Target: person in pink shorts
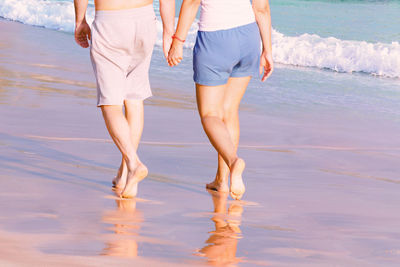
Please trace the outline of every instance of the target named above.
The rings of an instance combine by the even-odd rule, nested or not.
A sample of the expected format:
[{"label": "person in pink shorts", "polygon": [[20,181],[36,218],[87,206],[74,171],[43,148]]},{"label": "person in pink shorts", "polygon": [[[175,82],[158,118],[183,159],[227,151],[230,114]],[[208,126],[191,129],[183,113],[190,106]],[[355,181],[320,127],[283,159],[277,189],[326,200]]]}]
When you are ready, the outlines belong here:
[{"label": "person in pink shorts", "polygon": [[[95,18],[91,28],[87,23],[85,17],[88,0],[74,0],[76,20],[75,35],[76,42],[84,48],[90,47],[90,54],[97,84],[97,105],[101,108],[106,126],[114,142],[122,154],[122,161],[117,175],[113,181],[114,188],[119,195],[126,198],[136,197],[138,182],[147,176],[148,172],[147,168],[140,160],[136,152],[139,144],[143,128],[143,100],[152,95],[148,75],[151,57],[157,34],[156,19],[152,4],[154,0],[95,0]],[[163,35],[165,57],[171,44],[174,28],[175,6],[175,0],[160,0],[160,11],[164,30]]]}]

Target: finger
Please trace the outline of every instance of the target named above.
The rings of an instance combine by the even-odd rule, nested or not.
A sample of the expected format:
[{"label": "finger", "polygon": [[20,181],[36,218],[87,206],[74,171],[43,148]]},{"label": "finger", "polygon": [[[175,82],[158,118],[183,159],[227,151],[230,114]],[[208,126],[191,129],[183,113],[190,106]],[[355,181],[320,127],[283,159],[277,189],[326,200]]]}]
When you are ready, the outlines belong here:
[{"label": "finger", "polygon": [[272,72],[269,72],[266,77],[265,80],[266,80],[271,76]]},{"label": "finger", "polygon": [[262,78],[262,82],[263,82],[270,76],[272,72],[271,73],[271,69],[266,69]]},{"label": "finger", "polygon": [[171,56],[168,60],[169,67],[170,65],[171,67],[174,66],[174,62],[172,57]]},{"label": "finger", "polygon": [[179,64],[180,63],[176,60],[178,59],[173,58],[172,61],[173,66],[175,66]]},{"label": "finger", "polygon": [[172,56],[169,54],[167,58],[168,63],[172,63]]},{"label": "finger", "polygon": [[267,78],[268,74],[268,70],[266,69],[265,68],[263,76],[261,80],[263,83]]},{"label": "finger", "polygon": [[181,62],[181,58],[177,57],[179,58],[175,58],[174,60],[176,66],[177,65]]},{"label": "finger", "polygon": [[78,35],[78,39],[81,41],[86,41],[87,39],[87,37],[85,35],[81,36],[83,35],[79,36]]},{"label": "finger", "polygon": [[79,41],[76,35],[75,36],[75,41],[78,45],[79,43]]},{"label": "finger", "polygon": [[80,44],[82,45],[81,46],[84,48],[88,48],[89,46],[88,42],[84,42]]},{"label": "finger", "polygon": [[83,47],[83,48],[87,48],[89,45],[89,44],[86,38],[84,39],[80,39],[79,41],[79,45]]}]

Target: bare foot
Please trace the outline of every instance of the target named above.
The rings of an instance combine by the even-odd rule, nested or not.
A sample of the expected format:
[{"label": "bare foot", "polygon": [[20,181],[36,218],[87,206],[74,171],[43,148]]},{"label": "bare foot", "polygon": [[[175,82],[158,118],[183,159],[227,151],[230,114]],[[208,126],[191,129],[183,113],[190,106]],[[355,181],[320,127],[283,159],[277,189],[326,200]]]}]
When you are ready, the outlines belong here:
[{"label": "bare foot", "polygon": [[136,196],[138,183],[146,177],[148,173],[148,170],[146,166],[141,162],[139,162],[136,167],[136,168],[131,171],[128,171],[127,179],[125,187],[121,194],[121,197],[126,198],[132,198]]},{"label": "bare foot", "polygon": [[213,182],[206,184],[206,189],[207,189],[219,192],[229,192],[228,184],[227,179],[222,179],[224,180],[219,179],[218,176],[217,176]]},{"label": "bare foot", "polygon": [[127,169],[126,164],[122,163],[121,164],[116,177],[112,180],[113,188],[117,190],[122,191],[124,188],[126,183],[127,173]]},{"label": "bare foot", "polygon": [[116,190],[120,190],[124,189],[124,188],[126,184],[127,175],[126,174],[122,176],[117,176],[113,179],[112,184],[113,182],[113,188]]},{"label": "bare foot", "polygon": [[230,180],[231,178],[230,185],[230,194],[233,199],[237,200],[241,199],[245,191],[245,187],[242,178],[242,174],[244,170],[245,166],[245,163],[243,159],[239,158],[232,164],[231,171]]}]

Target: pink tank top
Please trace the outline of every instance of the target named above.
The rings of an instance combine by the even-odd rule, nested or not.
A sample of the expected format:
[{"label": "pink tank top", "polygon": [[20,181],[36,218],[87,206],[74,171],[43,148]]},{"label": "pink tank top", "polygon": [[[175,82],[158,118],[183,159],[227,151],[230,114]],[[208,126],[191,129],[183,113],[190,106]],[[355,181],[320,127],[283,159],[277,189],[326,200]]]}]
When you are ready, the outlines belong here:
[{"label": "pink tank top", "polygon": [[199,27],[199,31],[212,31],[228,29],[248,24],[255,22],[255,18],[254,14],[250,0],[201,0],[201,9]]}]

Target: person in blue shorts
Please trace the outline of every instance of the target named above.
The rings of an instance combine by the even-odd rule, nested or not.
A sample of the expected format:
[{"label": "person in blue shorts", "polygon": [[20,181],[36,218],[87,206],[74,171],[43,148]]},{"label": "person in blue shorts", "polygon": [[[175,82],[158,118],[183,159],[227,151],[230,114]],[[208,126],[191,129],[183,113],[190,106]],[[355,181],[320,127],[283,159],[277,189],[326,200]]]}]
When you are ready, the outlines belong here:
[{"label": "person in blue shorts", "polygon": [[[237,0],[183,0],[179,17],[178,24],[167,59],[170,66],[176,66],[181,62],[183,53],[183,44],[200,5],[201,9],[198,34],[193,52],[193,60],[194,80],[196,84],[196,95],[198,108],[203,127],[210,141],[218,153],[218,168],[215,180],[207,185],[208,189],[224,192],[230,192],[232,199],[241,199],[245,191],[242,175],[246,164],[237,154],[240,132],[238,111],[240,103],[251,77],[263,71],[262,81],[266,80],[271,74],[273,70],[271,35],[271,21],[269,4],[268,0]],[[230,186],[227,185],[230,176]]]}]

